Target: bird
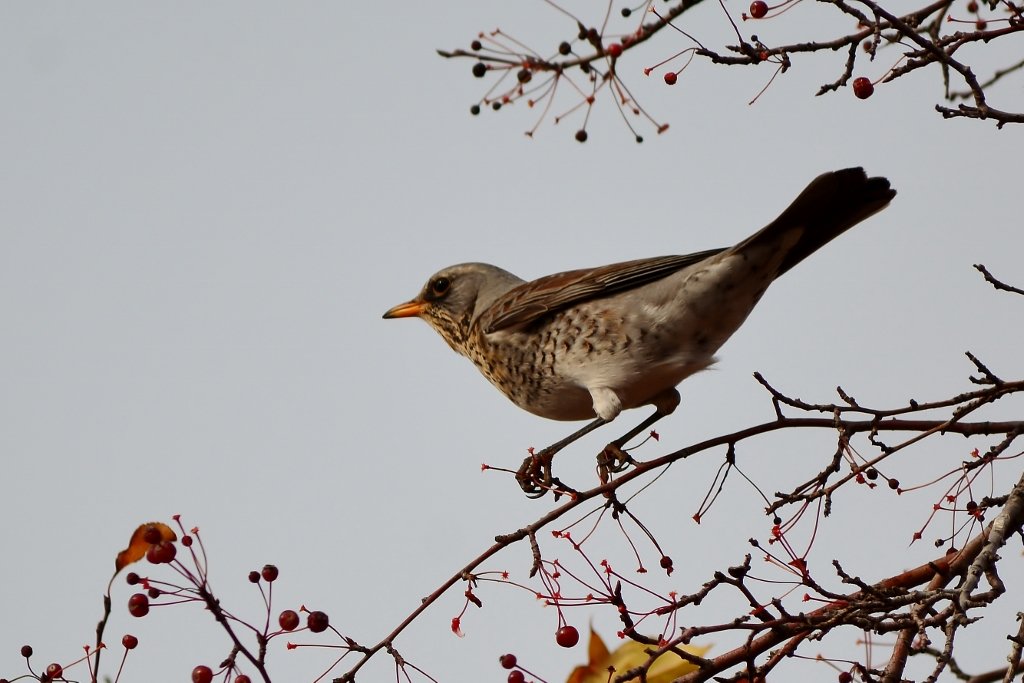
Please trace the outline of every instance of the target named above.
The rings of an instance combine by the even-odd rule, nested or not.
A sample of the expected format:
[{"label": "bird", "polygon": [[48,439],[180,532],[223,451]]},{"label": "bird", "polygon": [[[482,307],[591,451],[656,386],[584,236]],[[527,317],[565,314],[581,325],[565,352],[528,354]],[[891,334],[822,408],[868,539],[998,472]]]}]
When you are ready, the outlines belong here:
[{"label": "bird", "polygon": [[615,419],[622,411],[651,404],[655,413],[612,444],[620,446],[674,410],[680,402],[677,384],[716,362],[715,353],[743,323],[773,281],[845,231],[885,208],[897,194],[885,177],[868,177],[860,167],[827,172],[815,178],[773,222],[731,247],[711,249],[690,254],[653,257],[563,272],[527,281],[499,267],[483,263],[464,263],[447,267],[431,275],[416,297],[386,310],[383,319],[418,317],[431,326],[455,352],[468,358],[490,382],[519,407],[543,418],[566,421],[593,420],[585,427],[524,462],[516,478],[529,495],[541,495],[551,485],[550,460],[553,454],[579,437]]}]

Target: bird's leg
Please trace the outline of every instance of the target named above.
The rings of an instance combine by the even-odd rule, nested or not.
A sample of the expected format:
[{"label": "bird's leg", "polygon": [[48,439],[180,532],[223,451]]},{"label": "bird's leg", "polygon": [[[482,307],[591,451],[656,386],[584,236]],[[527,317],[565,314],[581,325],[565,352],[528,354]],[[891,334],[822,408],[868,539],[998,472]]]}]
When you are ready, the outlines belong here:
[{"label": "bird's leg", "polygon": [[535,498],[543,496],[554,481],[551,471],[551,463],[555,454],[570,444],[609,422],[601,418],[597,418],[569,436],[527,457],[515,475],[520,486],[528,496]]},{"label": "bird's leg", "polygon": [[[555,454],[567,446],[610,421],[599,417],[571,435],[536,453],[532,453],[523,462],[516,474],[516,478],[521,487],[529,497],[538,498],[554,487],[565,488],[552,476],[551,463]],[[608,481],[608,475],[623,470],[634,461],[623,448],[630,440],[650,427],[659,420],[675,411],[681,401],[678,391],[672,388],[652,398],[650,402],[656,408],[655,412],[621,437],[608,444],[598,456],[598,470],[602,483]]]},{"label": "bird's leg", "polygon": [[623,471],[633,460],[624,449],[625,444],[664,417],[672,413],[678,406],[680,402],[680,397],[677,390],[671,389],[655,397],[651,402],[656,408],[655,412],[635,427],[616,440],[608,444],[598,456],[598,470],[601,481],[605,482],[609,473],[615,473]]}]

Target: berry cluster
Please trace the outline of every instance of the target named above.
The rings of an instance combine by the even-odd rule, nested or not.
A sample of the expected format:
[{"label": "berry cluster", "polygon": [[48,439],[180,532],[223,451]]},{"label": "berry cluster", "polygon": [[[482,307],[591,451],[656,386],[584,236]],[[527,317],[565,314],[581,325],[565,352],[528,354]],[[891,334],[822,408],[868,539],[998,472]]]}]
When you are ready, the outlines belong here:
[{"label": "berry cluster", "polygon": [[[258,586],[268,616],[262,626],[249,625],[224,609],[210,588],[205,550],[197,528],[186,531],[177,515],[174,520],[181,537],[168,525],[155,522],[140,525],[133,534],[126,549],[117,554],[115,575],[129,565],[145,559],[154,566],[174,565],[174,582],[132,571],[125,573],[125,583],[138,590],[127,598],[128,613],[135,618],[145,618],[154,607],[198,603],[213,614],[215,620],[228,635],[232,646],[230,655],[216,669],[201,663],[191,670],[192,683],[211,683],[215,678],[226,683],[251,683],[250,675],[243,672],[236,662],[245,662],[259,673],[258,679],[267,680],[266,660],[268,645],[275,637],[300,630],[300,612],[306,612],[305,629],[314,634],[332,630],[328,615],[322,611],[284,609],[277,616],[278,631],[269,628],[273,599],[273,585],[281,576],[277,566],[269,564],[248,573],[248,581]],[[33,648],[27,644],[21,648],[31,678],[42,683],[66,678],[71,667],[85,661],[90,671],[76,678],[98,680],[100,670],[100,652],[106,648],[102,640],[111,602],[109,594],[105,600],[106,612],[97,629],[97,647],[88,648],[84,657],[66,664],[52,662],[42,671],[32,669]],[[125,634],[121,640],[125,655],[139,647],[140,640],[133,634]],[[255,634],[255,642],[250,647],[244,643],[245,632]],[[359,647],[352,639],[343,638],[348,649]],[[118,681],[125,662],[123,658],[114,682]],[[10,683],[7,679],[0,678],[0,683]],[[289,650],[298,646],[288,643]]]},{"label": "berry cluster", "polygon": [[[548,115],[560,83],[567,83],[576,100],[562,113],[552,117],[556,124],[566,117],[582,112],[583,124],[574,132],[574,138],[581,143],[588,141],[587,122],[599,92],[603,90],[611,95],[637,142],[643,142],[628,115],[646,118],[661,134],[668,126],[656,123],[636,101],[618,75],[618,63],[627,50],[649,37],[647,27],[641,22],[621,33],[612,33],[607,25],[600,29],[577,24],[575,39],[561,41],[549,57],[542,56],[542,52],[525,47],[522,42],[503,33],[500,29],[478,35],[470,44],[470,50],[461,49],[451,53],[440,51],[443,57],[471,57],[474,61],[470,71],[474,77],[480,79],[497,74],[498,80],[469,111],[473,116],[479,115],[487,105],[495,111],[524,100],[529,109],[542,104],[542,116],[526,134],[531,137]],[[622,18],[628,18],[633,11],[626,8],[621,11]]]},{"label": "berry cluster", "polygon": [[[193,581],[189,587],[171,586],[150,578],[144,578],[133,572],[125,577],[129,585],[142,585],[148,592],[132,594],[128,602],[129,613],[136,617],[144,617],[150,612],[150,599],[155,599],[164,594],[173,594],[177,603],[184,596],[205,603],[208,609],[219,615],[218,619],[231,634],[233,622],[243,623],[235,617],[221,610],[219,603],[210,592],[206,579],[205,567],[196,566],[194,570],[181,564],[182,572]],[[205,665],[197,665],[191,673],[193,683],[210,683],[214,677],[236,672],[234,683],[250,683],[250,677],[236,669],[234,656],[228,658],[220,671],[216,671]],[[279,578],[280,572],[276,565],[266,564],[258,571],[249,571],[248,582],[259,585],[268,613],[271,608],[273,583]],[[277,636],[295,631],[300,625],[300,616],[295,610],[285,609],[278,614],[279,631],[269,632],[264,628],[262,632],[250,626],[260,634],[258,639],[265,644]],[[326,631],[330,624],[328,615],[321,611],[308,611],[304,607],[300,609],[307,612],[306,627],[312,634]],[[146,556],[154,565],[174,560],[174,552],[166,552],[163,540],[152,545]],[[262,659],[257,659],[257,668],[262,669],[264,663]],[[263,590],[264,582],[269,587]]]}]

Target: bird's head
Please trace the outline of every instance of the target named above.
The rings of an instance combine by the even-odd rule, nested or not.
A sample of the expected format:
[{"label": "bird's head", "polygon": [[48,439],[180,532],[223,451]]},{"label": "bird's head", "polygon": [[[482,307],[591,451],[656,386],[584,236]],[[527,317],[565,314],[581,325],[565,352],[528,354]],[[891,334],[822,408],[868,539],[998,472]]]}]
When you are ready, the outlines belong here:
[{"label": "bird's head", "polygon": [[386,319],[413,317],[421,318],[437,331],[456,352],[465,355],[465,344],[469,337],[474,322],[494,301],[514,287],[524,281],[501,268],[481,263],[465,263],[442,269],[430,277],[420,292],[414,299],[390,308],[382,317]]}]

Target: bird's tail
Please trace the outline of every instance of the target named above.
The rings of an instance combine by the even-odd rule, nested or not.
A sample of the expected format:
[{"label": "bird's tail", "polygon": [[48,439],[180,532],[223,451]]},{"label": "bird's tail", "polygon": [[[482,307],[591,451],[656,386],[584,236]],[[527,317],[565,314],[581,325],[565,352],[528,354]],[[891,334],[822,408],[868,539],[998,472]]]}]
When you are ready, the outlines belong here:
[{"label": "bird's tail", "polygon": [[800,195],[771,223],[736,247],[738,251],[764,241],[773,242],[783,233],[798,227],[804,228],[800,238],[790,250],[779,268],[778,275],[784,273],[827,243],[855,225],[886,207],[896,194],[887,179],[882,177],[868,178],[863,169],[858,167],[825,173],[814,179]]}]

